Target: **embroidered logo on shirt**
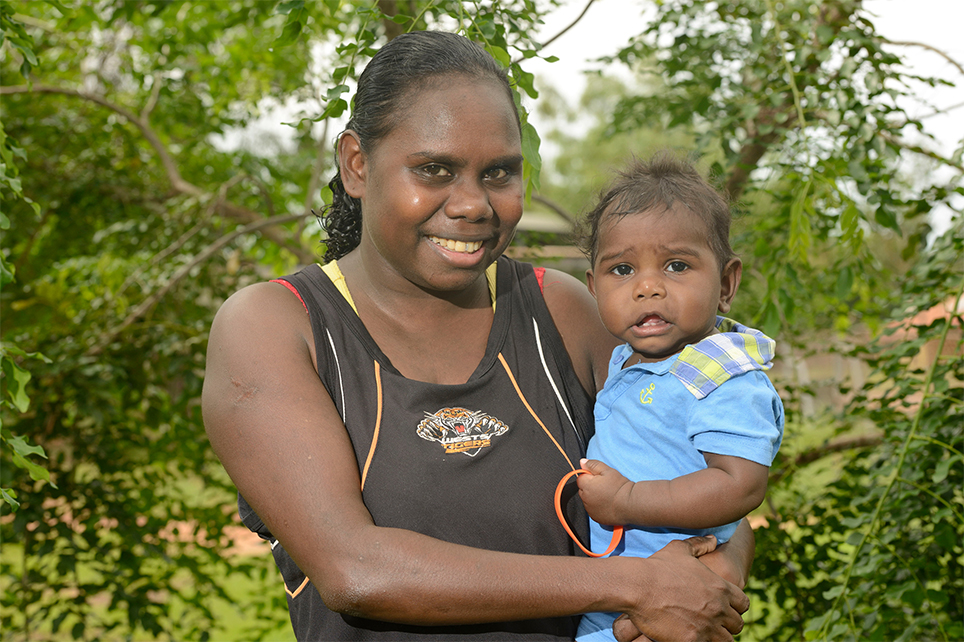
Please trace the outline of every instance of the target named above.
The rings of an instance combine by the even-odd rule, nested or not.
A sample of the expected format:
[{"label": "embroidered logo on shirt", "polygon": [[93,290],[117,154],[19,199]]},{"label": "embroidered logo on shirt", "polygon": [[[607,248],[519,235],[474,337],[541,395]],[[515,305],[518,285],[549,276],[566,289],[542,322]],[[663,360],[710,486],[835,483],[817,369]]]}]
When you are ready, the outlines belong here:
[{"label": "embroidered logo on shirt", "polygon": [[508,431],[508,426],[496,418],[480,411],[472,411],[462,408],[444,408],[433,414],[426,413],[426,418],[419,423],[416,433],[423,439],[440,443],[444,448],[446,454],[461,453],[474,457],[480,450],[491,446],[491,439]]},{"label": "embroidered logo on shirt", "polygon": [[641,404],[651,404],[653,400],[652,398],[652,394],[655,389],[655,383],[651,383],[649,387],[643,389],[640,393],[640,400]]}]

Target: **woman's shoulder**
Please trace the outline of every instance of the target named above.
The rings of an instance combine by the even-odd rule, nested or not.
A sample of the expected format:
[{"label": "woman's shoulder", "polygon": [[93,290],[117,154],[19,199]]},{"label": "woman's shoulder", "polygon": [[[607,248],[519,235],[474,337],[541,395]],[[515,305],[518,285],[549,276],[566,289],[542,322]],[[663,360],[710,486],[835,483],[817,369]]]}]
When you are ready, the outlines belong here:
[{"label": "woman's shoulder", "polygon": [[241,340],[245,337],[256,336],[260,333],[269,333],[276,336],[279,332],[297,332],[310,331],[310,325],[306,309],[297,292],[285,283],[273,281],[251,284],[235,292],[222,304],[214,318],[211,329],[212,335]]},{"label": "woman's shoulder", "polygon": [[594,395],[605,382],[609,357],[618,341],[605,329],[599,316],[595,301],[585,284],[576,277],[557,269],[546,268],[543,277],[543,293],[547,307],[562,338],[575,370],[587,391]]}]

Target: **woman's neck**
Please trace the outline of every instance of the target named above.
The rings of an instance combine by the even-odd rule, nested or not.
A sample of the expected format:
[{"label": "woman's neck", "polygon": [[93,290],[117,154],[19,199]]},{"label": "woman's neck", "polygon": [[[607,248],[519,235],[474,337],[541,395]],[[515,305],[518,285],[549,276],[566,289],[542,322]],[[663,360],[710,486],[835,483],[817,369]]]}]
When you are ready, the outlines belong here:
[{"label": "woman's neck", "polygon": [[361,320],[371,336],[398,371],[408,378],[427,382],[448,384],[465,383],[475,370],[485,353],[494,315],[485,274],[481,273],[468,287],[452,292],[431,292],[409,281],[396,272],[377,269],[372,270],[353,252],[338,262]]}]

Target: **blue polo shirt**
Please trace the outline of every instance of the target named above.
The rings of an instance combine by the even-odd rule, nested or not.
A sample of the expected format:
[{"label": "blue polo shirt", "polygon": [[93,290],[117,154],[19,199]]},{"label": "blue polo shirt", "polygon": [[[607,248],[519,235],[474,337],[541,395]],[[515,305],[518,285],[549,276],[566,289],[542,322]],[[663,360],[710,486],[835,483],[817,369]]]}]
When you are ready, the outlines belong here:
[{"label": "blue polo shirt", "polygon": [[[703,452],[740,457],[769,467],[782,441],[784,415],[782,402],[764,371],[772,366],[775,342],[761,333],[719,316],[716,325],[721,331],[663,361],[621,368],[633,351],[628,344],[616,348],[610,361],[608,379],[595,404],[595,434],[589,443],[587,457],[605,462],[633,481],[670,479],[706,468]],[[626,524],[625,536],[612,555],[649,556],[673,540],[713,533],[722,544],[732,536],[738,522],[713,528],[696,530],[640,527]],[[612,639],[611,626],[614,614],[590,614],[584,616],[578,639],[608,639]],[[611,540],[612,528],[590,521],[590,542],[593,552],[604,552]]]}]

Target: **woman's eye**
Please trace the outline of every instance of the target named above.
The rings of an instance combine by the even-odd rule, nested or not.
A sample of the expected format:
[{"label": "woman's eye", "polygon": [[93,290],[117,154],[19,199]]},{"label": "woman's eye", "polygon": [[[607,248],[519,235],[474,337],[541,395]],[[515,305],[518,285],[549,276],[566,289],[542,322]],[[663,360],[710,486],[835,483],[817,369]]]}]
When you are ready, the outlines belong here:
[{"label": "woman's eye", "polygon": [[686,270],[690,267],[687,264],[681,261],[673,261],[667,266],[667,270],[671,272],[681,272]]},{"label": "woman's eye", "polygon": [[437,177],[447,177],[452,175],[444,166],[436,164],[431,164],[422,167],[422,171],[430,176]]},{"label": "woman's eye", "polygon": [[498,181],[503,180],[509,177],[509,173],[507,169],[500,167],[489,170],[486,174],[486,178],[489,180],[493,180]]},{"label": "woman's eye", "polygon": [[611,269],[613,274],[620,276],[627,276],[632,274],[633,270],[631,266],[624,264],[620,264]]}]

